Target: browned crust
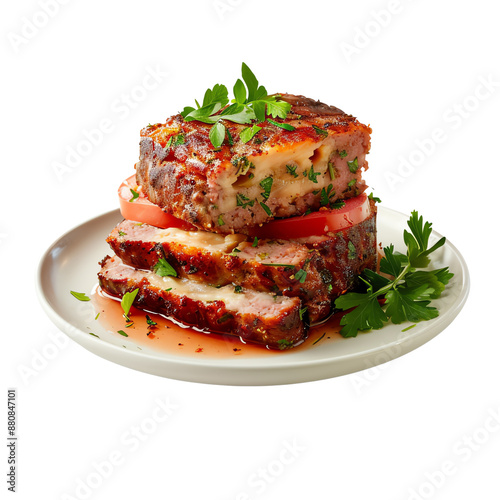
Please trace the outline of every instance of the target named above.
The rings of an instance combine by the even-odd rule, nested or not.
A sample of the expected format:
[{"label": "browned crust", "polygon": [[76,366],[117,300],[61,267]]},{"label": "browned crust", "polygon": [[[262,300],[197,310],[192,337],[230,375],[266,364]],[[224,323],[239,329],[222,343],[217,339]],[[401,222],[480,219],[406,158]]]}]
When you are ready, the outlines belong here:
[{"label": "browned crust", "polygon": [[282,310],[281,314],[263,319],[257,315],[227,309],[223,301],[204,302],[192,299],[185,295],[178,295],[171,291],[162,290],[154,286],[145,278],[138,281],[134,279],[118,278],[108,271],[108,265],[115,261],[116,257],[106,256],[101,263],[101,270],[98,274],[99,283],[102,289],[109,294],[120,298],[127,292],[139,289],[134,304],[137,308],[171,317],[187,325],[211,332],[240,336],[243,341],[262,344],[274,349],[288,348],[299,343],[305,338],[306,332],[305,324],[300,318],[300,299],[291,299],[290,304]]}]

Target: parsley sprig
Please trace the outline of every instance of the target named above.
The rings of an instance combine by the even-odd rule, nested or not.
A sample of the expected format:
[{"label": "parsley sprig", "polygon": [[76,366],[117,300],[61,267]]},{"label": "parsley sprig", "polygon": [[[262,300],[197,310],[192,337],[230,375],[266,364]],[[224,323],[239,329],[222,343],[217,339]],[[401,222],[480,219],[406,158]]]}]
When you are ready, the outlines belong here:
[{"label": "parsley sprig", "polygon": [[370,270],[365,270],[361,278],[367,288],[364,293],[348,293],[339,297],[335,302],[335,307],[342,310],[354,309],[343,316],[341,322],[342,328],[340,333],[345,337],[355,337],[359,331],[382,328],[386,322],[391,321],[397,325],[405,321],[416,322],[436,318],[440,314],[436,308],[429,306],[431,300],[439,297],[453,275],[447,268],[432,270],[421,270],[430,264],[429,255],[444,244],[447,239],[443,237],[429,248],[429,238],[432,231],[430,222],[423,222],[423,218],[414,210],[407,223],[410,231],[404,230],[404,241],[407,248],[406,255],[395,251],[393,245],[384,248],[385,255],[380,262],[380,271],[395,278],[391,280]]},{"label": "parsley sprig", "polygon": [[246,64],[242,62],[242,80],[238,79],[233,87],[234,98],[230,102],[227,87],[221,84],[217,84],[211,89],[207,89],[201,105],[195,99],[196,107],[186,106],[181,113],[185,121],[199,121],[209,124],[213,124],[209,132],[209,137],[213,147],[220,148],[228,134],[224,121],[229,121],[240,124],[252,124],[240,131],[240,140],[245,143],[251,140],[261,129],[256,123],[267,121],[274,125],[290,131],[294,130],[293,126],[275,121],[268,117],[285,119],[291,108],[289,103],[279,99],[280,95],[269,95],[265,87],[259,84],[257,78]]}]

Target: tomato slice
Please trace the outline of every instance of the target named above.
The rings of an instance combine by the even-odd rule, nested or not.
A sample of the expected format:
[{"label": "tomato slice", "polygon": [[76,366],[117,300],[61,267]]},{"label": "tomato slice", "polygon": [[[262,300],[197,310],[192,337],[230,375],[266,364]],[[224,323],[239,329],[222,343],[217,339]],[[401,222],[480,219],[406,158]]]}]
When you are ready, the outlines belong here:
[{"label": "tomato slice", "polygon": [[282,219],[277,219],[256,228],[252,231],[252,235],[261,238],[286,239],[306,237],[344,230],[362,222],[370,216],[370,203],[367,195],[364,193],[356,197],[345,200],[345,204],[342,208],[336,209],[321,209],[317,212],[302,216]]},{"label": "tomato slice", "polygon": [[[196,227],[163,211],[160,207],[150,202],[145,196],[137,185],[135,175],[132,176],[123,181],[118,190],[120,205],[120,210],[123,217],[129,220],[146,223],[161,228],[175,227],[185,230],[197,230]],[[131,190],[135,191],[139,196],[135,197]]]},{"label": "tomato slice", "polygon": [[[370,216],[370,204],[367,195],[363,193],[356,197],[345,200],[345,205],[339,209],[327,209],[323,208],[316,212],[307,215],[275,220],[252,229],[251,233],[252,237],[275,239],[285,239],[306,237],[340,231],[351,227],[362,222]],[[123,217],[129,220],[146,223],[161,228],[175,227],[185,230],[199,230],[196,227],[163,211],[160,207],[150,202],[136,183],[135,175],[132,175],[121,184],[119,188],[120,211]],[[135,191],[139,196],[134,196],[131,190]]]}]

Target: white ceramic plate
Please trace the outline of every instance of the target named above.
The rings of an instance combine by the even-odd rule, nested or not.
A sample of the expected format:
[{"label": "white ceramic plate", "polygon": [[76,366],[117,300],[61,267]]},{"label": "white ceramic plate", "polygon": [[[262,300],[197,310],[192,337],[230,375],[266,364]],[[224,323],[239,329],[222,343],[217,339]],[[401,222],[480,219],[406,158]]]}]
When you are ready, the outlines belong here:
[{"label": "white ceramic plate", "polygon": [[[43,308],[54,323],[72,339],[90,351],[108,360],[141,371],[174,379],[205,383],[235,385],[267,385],[297,383],[335,377],[372,367],[405,354],[424,344],[446,328],[455,318],[465,303],[469,288],[469,277],[466,263],[456,248],[448,242],[432,255],[435,267],[449,266],[455,276],[441,297],[432,303],[441,312],[434,320],[421,322],[406,332],[401,331],[410,324],[397,325],[389,324],[380,330],[361,334],[356,337],[328,343],[319,342],[308,349],[292,350],[270,356],[263,352],[262,357],[220,359],[195,356],[177,355],[145,348],[138,349],[130,340],[107,331],[95,318],[95,313],[90,302],[78,302],[68,291],[73,290],[89,294],[97,282],[98,262],[110,251],[105,240],[112,228],[122,219],[117,209],[84,223],[65,234],[49,248],[41,259],[37,279],[38,294]],[[393,243],[398,251],[405,251],[402,235],[408,216],[379,206],[378,219],[378,239],[384,246]],[[442,236],[433,231],[431,244]]]}]

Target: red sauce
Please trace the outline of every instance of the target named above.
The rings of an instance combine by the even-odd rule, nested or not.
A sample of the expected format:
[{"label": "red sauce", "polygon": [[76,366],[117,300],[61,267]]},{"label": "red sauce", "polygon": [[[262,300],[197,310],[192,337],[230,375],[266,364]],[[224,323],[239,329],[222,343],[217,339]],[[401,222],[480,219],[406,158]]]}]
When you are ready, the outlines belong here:
[{"label": "red sauce", "polygon": [[[283,351],[268,349],[264,346],[242,342],[239,337],[199,331],[193,328],[182,325],[160,315],[152,313],[147,313],[134,307],[131,308],[129,315],[131,322],[127,323],[124,317],[120,302],[103,295],[98,286],[91,296],[92,303],[95,310],[99,315],[97,319],[105,329],[120,337],[119,331],[125,332],[129,340],[133,341],[139,347],[146,347],[176,355],[199,356],[206,358],[251,357],[284,355],[288,352],[295,352],[299,350],[318,347],[327,342],[336,342],[342,339],[339,333],[341,315],[335,315],[322,325],[311,328],[307,339],[300,345],[291,349]],[[148,324],[148,317],[152,321],[157,325]]]}]

